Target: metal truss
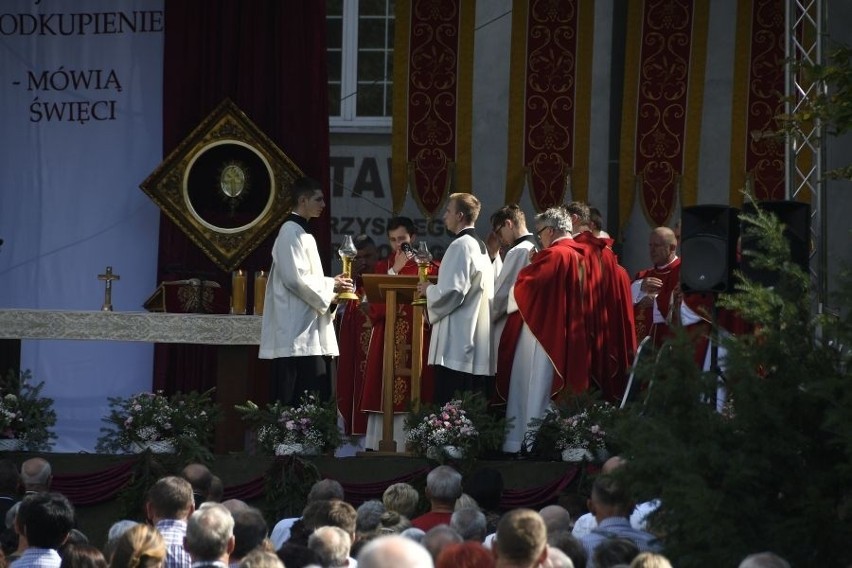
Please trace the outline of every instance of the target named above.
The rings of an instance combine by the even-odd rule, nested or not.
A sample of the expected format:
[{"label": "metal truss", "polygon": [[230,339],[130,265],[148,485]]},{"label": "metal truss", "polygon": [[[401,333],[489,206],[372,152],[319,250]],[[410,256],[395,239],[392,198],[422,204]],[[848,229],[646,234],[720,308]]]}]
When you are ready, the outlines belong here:
[{"label": "metal truss", "polygon": [[[827,298],[827,236],[826,196],[824,175],[825,167],[825,133],[820,120],[807,123],[800,122],[786,140],[786,166],[785,195],[787,199],[809,202],[811,206],[811,226],[812,252],[810,266],[812,281],[816,292],[817,310],[822,311]],[[789,116],[794,115],[826,90],[825,82],[816,82],[803,75],[800,65],[815,65],[824,63],[823,41],[826,28],[826,0],[786,0],[785,12],[786,22],[786,51],[787,63],[785,68],[786,100],[785,113]]]}]

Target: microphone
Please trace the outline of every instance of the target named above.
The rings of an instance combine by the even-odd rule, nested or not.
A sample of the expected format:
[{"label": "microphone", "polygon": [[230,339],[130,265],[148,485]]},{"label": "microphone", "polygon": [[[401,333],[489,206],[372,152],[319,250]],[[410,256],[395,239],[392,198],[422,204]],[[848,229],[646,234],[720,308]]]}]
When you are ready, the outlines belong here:
[{"label": "microphone", "polygon": [[409,260],[415,258],[415,253],[412,247],[409,242],[405,242],[401,244],[400,249],[406,256]]}]

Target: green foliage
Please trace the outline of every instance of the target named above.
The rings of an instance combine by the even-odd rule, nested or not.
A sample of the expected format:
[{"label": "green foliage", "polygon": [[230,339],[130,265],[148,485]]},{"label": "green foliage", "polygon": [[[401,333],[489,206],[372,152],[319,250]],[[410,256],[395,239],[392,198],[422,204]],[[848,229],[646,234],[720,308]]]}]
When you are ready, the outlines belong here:
[{"label": "green foliage", "polygon": [[[749,553],[772,549],[796,566],[841,566],[852,561],[847,541],[852,531],[852,497],[849,487],[852,459],[852,405],[849,364],[836,345],[848,343],[852,329],[850,318],[825,323],[809,315],[808,277],[793,263],[776,218],[762,214],[746,219],[746,230],[759,239],[760,261],[778,271],[780,281],[772,290],[746,281],[737,286],[738,293],[721,297],[720,303],[756,325],[754,334],[724,339],[723,344],[728,351],[724,373],[730,403],[725,413],[715,411],[716,374],[700,372],[694,362],[692,345],[684,333],[663,347],[655,361],[646,361],[638,372],[646,384],[645,398],[631,406],[627,417],[618,425],[619,438],[629,462],[622,473],[638,500],[661,498],[660,512],[652,518],[653,530],[665,535],[665,552],[678,567],[735,566]],[[852,300],[852,279],[845,280],[846,301]]]},{"label": "green foliage", "polygon": [[33,451],[48,450],[53,445],[52,440],[56,440],[56,435],[51,429],[55,426],[57,418],[53,407],[53,399],[40,396],[44,386],[44,381],[32,385],[32,373],[28,370],[20,372],[10,370],[4,377],[0,377],[0,438],[21,440],[22,449]]},{"label": "green foliage", "polygon": [[852,129],[852,48],[846,45],[836,44],[828,51],[825,64],[803,64],[801,67],[807,75],[808,80],[815,82],[822,82],[829,86],[827,90],[815,93],[811,98],[810,104],[802,110],[800,117],[804,120],[820,119],[832,135],[841,135]]},{"label": "green foliage", "polygon": [[[810,129],[818,120],[829,135],[840,136],[852,130],[852,48],[841,44],[837,44],[828,49],[824,64],[799,63],[798,70],[803,76],[803,80],[811,84],[819,83],[825,85],[826,89],[812,89],[794,114],[790,115],[781,115],[779,119],[785,134],[795,136],[797,131]],[[827,172],[830,178],[852,180],[852,164]]]},{"label": "green foliage", "polygon": [[110,414],[102,420],[108,425],[102,428],[95,450],[100,453],[124,453],[141,451],[147,442],[168,442],[174,445],[179,455],[185,460],[207,462],[212,460],[210,449],[220,413],[219,407],[212,399],[213,388],[204,392],[178,393],[168,396],[159,391],[155,393],[144,392],[128,397],[109,397]]},{"label": "green foliage", "polygon": [[136,520],[142,522],[146,521],[146,515],[145,506],[149,489],[161,478],[167,475],[175,475],[178,470],[175,456],[165,455],[155,455],[148,450],[140,455],[133,467],[131,477],[127,485],[121,489],[117,496],[117,500],[119,504],[120,518]]},{"label": "green foliage", "polygon": [[275,460],[266,475],[266,489],[265,493],[267,506],[265,514],[270,527],[283,518],[294,517],[300,517],[307,501],[307,496],[313,484],[322,478],[320,472],[314,464],[297,456],[287,456]]},{"label": "green foliage", "polygon": [[306,393],[301,399],[298,407],[289,407],[277,401],[269,404],[262,408],[253,402],[248,400],[244,405],[234,405],[236,410],[255,432],[259,445],[265,453],[273,455],[280,444],[299,444],[325,451],[332,451],[341,446],[344,440],[337,423],[337,409],[335,401],[321,402],[317,393]]}]

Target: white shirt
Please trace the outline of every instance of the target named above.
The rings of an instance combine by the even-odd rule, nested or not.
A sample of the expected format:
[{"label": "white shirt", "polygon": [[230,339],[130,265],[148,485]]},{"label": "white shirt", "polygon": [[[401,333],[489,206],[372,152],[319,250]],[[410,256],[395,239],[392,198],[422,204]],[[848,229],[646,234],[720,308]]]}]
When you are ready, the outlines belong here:
[{"label": "white shirt", "polygon": [[[647,517],[659,507],[660,501],[655,499],[651,501],[640,503],[636,505],[630,517],[630,524],[634,529],[647,531]],[[592,513],[586,513],[578,518],[575,522],[572,531],[572,535],[578,539],[583,537],[597,527],[597,521]]]},{"label": "white shirt", "polygon": [[278,551],[285,542],[290,538],[292,526],[301,518],[297,517],[295,518],[286,518],[279,521],[274,527],[269,537],[275,551]]}]

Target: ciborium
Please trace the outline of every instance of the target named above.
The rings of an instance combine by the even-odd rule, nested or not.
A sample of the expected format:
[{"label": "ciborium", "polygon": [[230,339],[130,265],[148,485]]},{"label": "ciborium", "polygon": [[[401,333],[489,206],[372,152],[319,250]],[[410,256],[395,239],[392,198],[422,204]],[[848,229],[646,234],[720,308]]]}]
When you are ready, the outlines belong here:
[{"label": "ciborium", "polygon": [[[428,249],[427,245],[425,241],[420,241],[418,249],[414,254],[415,261],[418,267],[418,276],[421,283],[428,281],[429,272],[429,268],[432,262],[432,256]],[[424,296],[420,296],[412,301],[412,305],[417,306],[424,306],[428,303]]]},{"label": "ciborium", "polygon": [[[357,250],[354,245],[351,235],[346,235],[342,244],[338,251],[341,258],[343,267],[342,276],[352,279],[352,264],[357,254]],[[361,299],[353,292],[345,291],[337,294],[337,300],[357,300]]]}]

